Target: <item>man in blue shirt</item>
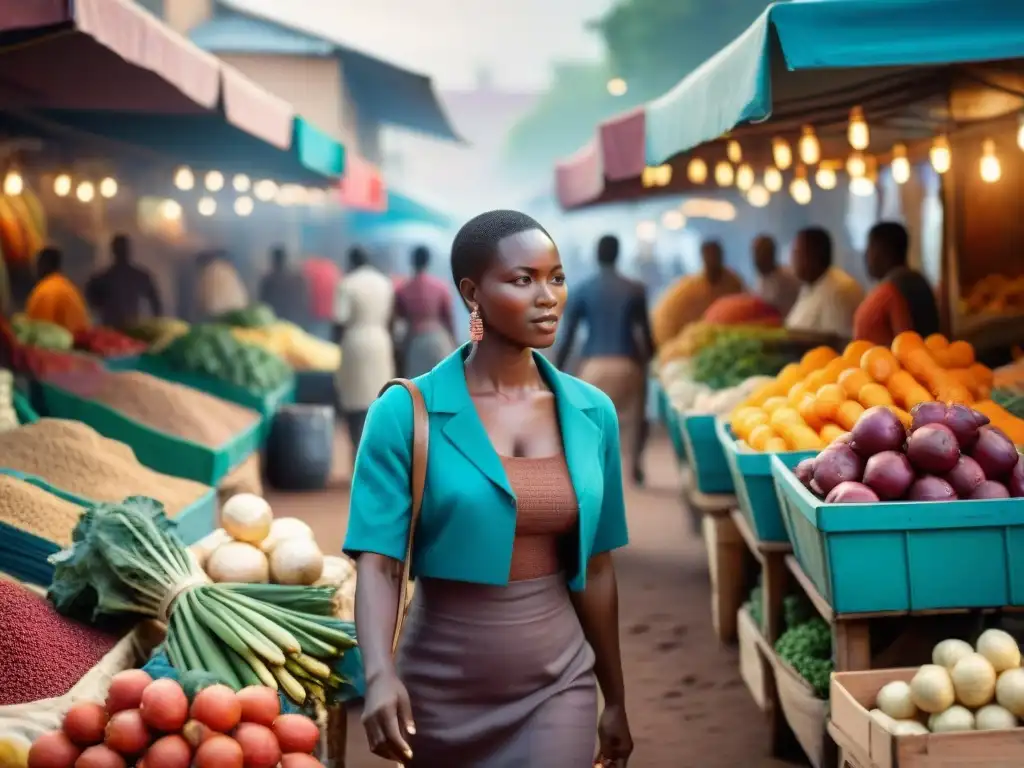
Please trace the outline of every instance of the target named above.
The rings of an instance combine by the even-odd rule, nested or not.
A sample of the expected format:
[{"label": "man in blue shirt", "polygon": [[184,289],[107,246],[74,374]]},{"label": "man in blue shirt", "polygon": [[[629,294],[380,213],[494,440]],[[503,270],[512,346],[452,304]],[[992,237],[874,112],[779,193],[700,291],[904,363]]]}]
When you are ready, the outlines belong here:
[{"label": "man in blue shirt", "polygon": [[646,293],[643,285],[622,275],[616,268],[620,247],[617,237],[606,235],[598,242],[597,257],[600,272],[571,289],[564,316],[565,337],[556,359],[558,367],[563,369],[574,347],[580,323],[586,324],[587,336],[583,344],[579,377],[607,393],[615,405],[623,434],[630,436],[622,441],[629,447],[634,480],[638,485],[644,482],[642,455],[648,433],[646,413],[647,367],[654,350],[650,329]]}]

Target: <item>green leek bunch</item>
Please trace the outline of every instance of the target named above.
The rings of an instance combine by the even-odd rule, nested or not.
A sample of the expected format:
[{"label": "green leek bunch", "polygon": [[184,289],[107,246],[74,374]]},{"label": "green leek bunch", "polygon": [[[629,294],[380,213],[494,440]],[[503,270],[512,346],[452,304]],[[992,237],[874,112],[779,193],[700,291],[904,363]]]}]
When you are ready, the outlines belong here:
[{"label": "green leek bunch", "polygon": [[98,505],[85,511],[74,530],[72,547],[50,557],[56,572],[47,596],[60,613],[86,620],[130,614],[157,619],[167,624],[166,650],[172,665],[181,673],[206,671],[236,690],[248,685],[262,685],[281,691],[298,704],[333,702],[344,680],[333,669],[346,650],[354,646],[352,626],[333,617],[334,588],[253,584],[212,584],[175,534],[160,502],[146,497],[129,497],[120,503]]}]

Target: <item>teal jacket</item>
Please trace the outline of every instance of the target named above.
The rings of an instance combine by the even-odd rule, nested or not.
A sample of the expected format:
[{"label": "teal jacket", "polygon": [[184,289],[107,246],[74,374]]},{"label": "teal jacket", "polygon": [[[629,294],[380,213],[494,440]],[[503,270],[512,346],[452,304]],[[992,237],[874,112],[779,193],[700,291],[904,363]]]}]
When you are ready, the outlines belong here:
[{"label": "teal jacket", "polygon": [[[464,371],[465,345],[415,381],[424,397],[430,420],[429,453],[423,502],[415,539],[411,569],[414,576],[493,585],[507,585],[516,526],[516,499],[499,456],[492,445],[469,394]],[[618,419],[610,399],[598,389],[560,371],[538,353],[534,353],[541,374],[555,396],[565,456],[579,507],[578,569],[569,575],[570,588],[579,591],[586,586],[586,566],[592,556],[627,545],[628,539],[623,493]],[[406,390],[392,386],[370,407],[356,460],[345,549],[351,557],[367,551],[399,560],[404,558],[410,520],[411,482],[412,402]]]}]

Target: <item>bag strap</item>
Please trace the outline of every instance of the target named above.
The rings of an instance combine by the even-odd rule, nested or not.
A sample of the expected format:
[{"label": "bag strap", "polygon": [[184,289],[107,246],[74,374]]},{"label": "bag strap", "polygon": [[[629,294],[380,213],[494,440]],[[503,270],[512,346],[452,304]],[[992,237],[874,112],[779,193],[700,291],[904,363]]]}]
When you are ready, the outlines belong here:
[{"label": "bag strap", "polygon": [[409,393],[413,406],[412,458],[410,475],[411,493],[411,512],[396,615],[395,628],[392,643],[392,654],[396,651],[405,619],[415,532],[420,515],[425,483],[429,441],[429,417],[422,394],[416,384],[405,378],[396,378],[389,381],[381,390],[379,396],[392,386],[401,386]]}]

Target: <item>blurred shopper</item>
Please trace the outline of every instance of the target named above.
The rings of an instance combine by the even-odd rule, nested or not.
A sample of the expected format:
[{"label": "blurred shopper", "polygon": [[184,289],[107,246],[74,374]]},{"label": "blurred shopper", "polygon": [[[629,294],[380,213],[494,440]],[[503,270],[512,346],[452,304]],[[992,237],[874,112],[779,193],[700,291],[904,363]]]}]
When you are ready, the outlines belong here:
[{"label": "blurred shopper", "polygon": [[211,320],[229,311],[246,308],[249,304],[249,293],[237,270],[226,252],[218,250],[201,253],[197,258],[198,266],[200,270],[197,289],[197,300],[200,320]]},{"label": "blurred shopper", "polygon": [[866,255],[868,274],[879,283],[868,295],[854,315],[854,330],[855,338],[886,346],[890,345],[895,337],[902,332],[912,330],[924,337],[940,332],[939,314],[934,292],[923,275],[907,266],[909,239],[906,229],[897,222],[883,222],[874,226],[869,234]]},{"label": "blurred shopper", "polygon": [[727,295],[743,292],[744,287],[741,279],[724,265],[723,249],[719,242],[711,240],[703,243],[701,247],[703,270],[700,274],[684,276],[671,285],[657,302],[652,314],[652,332],[655,345],[660,346],[673,338],[687,325],[700,319],[715,300]]},{"label": "blurred shopper", "polygon": [[271,308],[280,319],[288,321],[305,328],[311,319],[311,305],[307,280],[300,270],[291,268],[288,263],[288,256],[284,246],[278,245],[272,248],[270,254],[271,266],[269,271],[262,279],[259,288],[259,301]]},{"label": "blurred shopper", "polygon": [[827,231],[819,227],[812,227],[801,230],[794,241],[791,260],[796,274],[802,284],[797,302],[787,317],[786,327],[792,330],[837,337],[844,340],[853,338],[853,317],[864,296],[863,290],[857,281],[847,273],[832,264],[833,248],[831,237]]},{"label": "blurred shopper", "polygon": [[163,306],[151,272],[133,263],[130,238],[123,234],[116,234],[111,241],[112,265],[90,279],[86,287],[86,296],[89,304],[103,325],[122,329],[146,316],[162,316]]},{"label": "blurred shopper", "polygon": [[26,304],[25,313],[28,318],[58,324],[74,334],[86,330],[90,327],[90,319],[85,301],[77,288],[62,272],[63,253],[55,247],[47,247],[42,250],[37,258],[37,266],[38,282],[29,295]]},{"label": "blurred shopper", "polygon": [[760,235],[753,241],[752,250],[754,263],[758,276],[755,294],[778,310],[782,317],[786,317],[796,303],[801,287],[800,280],[788,269],[778,264],[776,243],[769,235]]},{"label": "blurred shopper", "polygon": [[302,264],[302,272],[305,278],[310,301],[311,321],[309,331],[319,338],[330,340],[333,334],[333,308],[335,292],[341,277],[341,270],[338,264],[330,258],[316,257],[307,257]]},{"label": "blurred shopper", "polygon": [[395,313],[407,326],[400,357],[402,375],[410,379],[427,372],[455,350],[451,292],[447,283],[427,272],[431,254],[426,247],[421,246],[414,249],[412,253],[413,276],[402,284],[396,292]]},{"label": "blurred shopper", "polygon": [[647,368],[653,352],[645,289],[642,283],[623,276],[616,268],[620,250],[619,239],[608,234],[600,239],[597,250],[599,272],[571,291],[565,313],[566,331],[556,359],[557,366],[563,370],[575,344],[580,324],[586,325],[587,336],[583,348],[579,377],[605,392],[615,405],[631,458],[634,481],[641,485],[644,480],[642,457],[648,434],[646,412]]},{"label": "blurred shopper", "polygon": [[337,286],[334,306],[335,338],[342,351],[342,364],[336,379],[337,394],[340,408],[345,418],[353,448],[353,457],[358,448],[368,410],[382,388],[395,374],[395,368],[391,328],[393,323],[394,287],[390,278],[370,264],[366,252],[355,246],[349,253],[349,269]]}]

